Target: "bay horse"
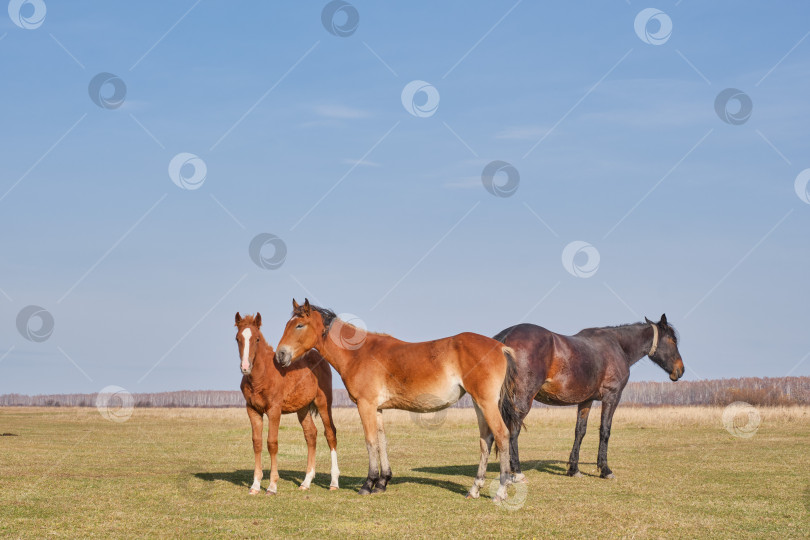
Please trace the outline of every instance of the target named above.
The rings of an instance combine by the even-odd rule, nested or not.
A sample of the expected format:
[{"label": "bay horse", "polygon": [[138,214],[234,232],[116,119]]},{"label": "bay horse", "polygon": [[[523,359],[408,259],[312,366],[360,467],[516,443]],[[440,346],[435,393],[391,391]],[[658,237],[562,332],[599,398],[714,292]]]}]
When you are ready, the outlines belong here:
[{"label": "bay horse", "polygon": [[293,299],[293,312],[277,347],[276,358],[282,366],[289,366],[314,347],[330,363],[341,376],[350,397],[357,405],[364,431],[369,460],[368,476],[359,491],[361,495],[384,492],[392,476],[382,418],[382,409],[399,409],[414,412],[433,412],[449,407],[465,393],[469,393],[475,403],[480,437],[480,463],[474,483],[466,497],[477,498],[484,481],[490,448],[486,441],[491,437],[500,453],[500,484],[494,501],[506,499],[511,476],[509,465],[509,424],[513,421],[515,370],[513,354],[510,348],[488,337],[469,333],[421,343],[408,343],[384,334],[368,333],[338,318],[333,311],[309,304],[308,298],[302,306]]},{"label": "bay horse", "polygon": [[586,431],[588,416],[594,399],[602,402],[597,465],[601,478],[616,478],[607,463],[607,450],[613,416],[624,388],[628,381],[631,366],[645,356],[669,373],[671,381],[676,381],[684,374],[684,365],[677,345],[678,337],[673,327],[669,325],[665,313],[657,324],[645,318],[645,322],[612,327],[587,328],[572,336],[564,336],[532,324],[521,324],[505,329],[494,338],[515,350],[518,376],[516,386],[516,413],[520,419],[511,433],[510,454],[514,482],[525,481],[525,476],[521,473],[518,448],[518,439],[523,420],[530,410],[533,400],[550,405],[578,405],[578,412],[574,443],[569,460],[567,476],[581,476],[578,467],[580,445]]},{"label": "bay horse", "polygon": [[262,444],[263,416],[267,415],[269,423],[267,445],[271,460],[270,484],[266,491],[267,495],[276,495],[279,476],[277,462],[279,422],[282,414],[296,413],[303,430],[308,450],[306,475],[299,489],[308,490],[315,475],[315,457],[317,429],[313,420],[313,414],[320,414],[331,456],[331,479],[330,490],[337,490],[339,486],[339,474],[336,449],[336,429],[331,416],[332,390],[332,374],[328,363],[315,351],[309,351],[295,367],[281,367],[274,362],[274,350],[265,340],[260,330],[261,314],[242,316],[237,312],[235,318],[241,372],[243,376],[240,387],[246,401],[247,413],[251,423],[253,448],[255,457],[254,478],[248,493],[254,495],[260,492],[263,475],[261,462]]}]

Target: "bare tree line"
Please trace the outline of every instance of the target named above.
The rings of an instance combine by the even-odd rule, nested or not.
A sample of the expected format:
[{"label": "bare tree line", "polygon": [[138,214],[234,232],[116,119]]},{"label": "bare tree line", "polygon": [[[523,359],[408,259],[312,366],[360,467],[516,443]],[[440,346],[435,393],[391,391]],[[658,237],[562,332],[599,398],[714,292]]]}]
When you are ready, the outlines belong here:
[{"label": "bare tree line", "polygon": [[[810,377],[758,378],[747,378],[668,382],[630,382],[623,392],[622,403],[643,406],[672,405],[716,405],[723,406],[736,401],[742,401],[755,405],[773,406],[794,405],[810,405]],[[182,391],[133,394],[131,402],[136,407],[196,407],[209,408],[244,407],[244,399],[240,391],[211,391]],[[0,394],[0,406],[60,406],[75,407],[96,406],[97,394],[62,394],[29,396],[18,394]],[[345,389],[334,389],[333,407],[354,407]],[[472,407],[472,400],[466,395],[453,406],[463,408]]]}]

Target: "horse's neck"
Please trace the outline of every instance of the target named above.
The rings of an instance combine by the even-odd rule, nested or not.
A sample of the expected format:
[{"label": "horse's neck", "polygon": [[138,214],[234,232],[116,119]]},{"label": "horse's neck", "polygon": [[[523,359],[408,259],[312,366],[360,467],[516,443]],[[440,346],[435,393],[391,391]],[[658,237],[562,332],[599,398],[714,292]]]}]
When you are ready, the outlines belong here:
[{"label": "horse's neck", "polygon": [[[322,338],[321,342],[317,348],[322,357],[342,376],[347,370],[349,365],[355,358],[359,350],[351,350],[341,346],[327,334]],[[363,347],[367,344],[363,342]]]},{"label": "horse's neck", "polygon": [[622,348],[625,352],[629,365],[633,365],[642,358],[647,355],[651,347],[653,336],[652,330],[649,324],[640,323],[616,328],[617,338]]},{"label": "horse's neck", "polygon": [[254,388],[260,388],[264,386],[269,382],[274,368],[273,363],[274,359],[271,353],[271,349],[264,339],[260,338],[259,344],[255,355],[253,368],[249,377],[251,384]]}]

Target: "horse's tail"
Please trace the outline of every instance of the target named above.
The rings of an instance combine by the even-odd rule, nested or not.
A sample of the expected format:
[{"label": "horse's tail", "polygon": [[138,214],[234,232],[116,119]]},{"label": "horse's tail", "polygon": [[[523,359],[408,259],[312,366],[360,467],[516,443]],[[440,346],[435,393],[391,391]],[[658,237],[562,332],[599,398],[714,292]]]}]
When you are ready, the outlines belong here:
[{"label": "horse's tail", "polygon": [[517,409],[515,402],[516,400],[516,387],[518,372],[516,362],[515,352],[511,347],[505,346],[501,348],[507,363],[507,370],[501,390],[499,404],[502,417],[509,431],[510,435],[516,433],[523,425],[520,413]]},{"label": "horse's tail", "polygon": [[319,412],[316,405],[314,401],[309,404],[309,406],[308,410],[313,419],[318,417],[319,416]]}]

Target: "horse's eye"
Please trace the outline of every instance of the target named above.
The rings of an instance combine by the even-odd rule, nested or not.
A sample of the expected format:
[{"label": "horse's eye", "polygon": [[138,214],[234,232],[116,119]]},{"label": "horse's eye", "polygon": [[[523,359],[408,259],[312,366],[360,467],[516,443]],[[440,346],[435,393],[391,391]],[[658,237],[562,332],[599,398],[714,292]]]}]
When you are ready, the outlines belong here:
[{"label": "horse's eye", "polygon": [[296,329],[300,329],[304,328],[304,325],[302,324],[298,324],[296,327]]}]

